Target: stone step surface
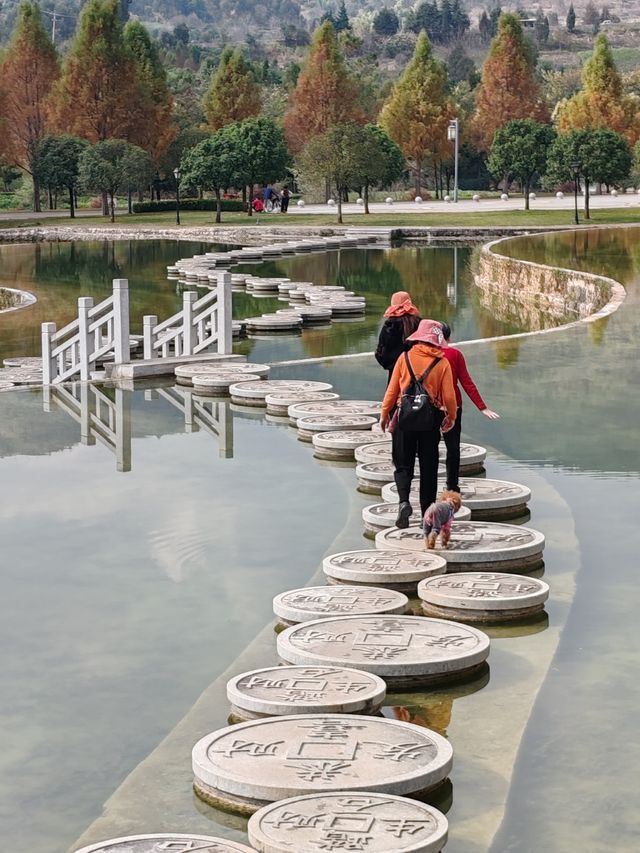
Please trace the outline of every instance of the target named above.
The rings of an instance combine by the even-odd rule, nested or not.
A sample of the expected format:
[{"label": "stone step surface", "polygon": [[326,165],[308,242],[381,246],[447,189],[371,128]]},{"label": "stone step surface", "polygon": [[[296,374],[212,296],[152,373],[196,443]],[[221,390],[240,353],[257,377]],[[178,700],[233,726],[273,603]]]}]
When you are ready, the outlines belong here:
[{"label": "stone step surface", "polygon": [[396,549],[382,550],[363,549],[336,553],[323,559],[323,572],[330,582],[352,584],[362,584],[387,588],[407,587],[414,592],[419,581],[432,576],[444,574],[446,570],[446,560],[433,552],[416,552]]},{"label": "stone step surface", "polygon": [[76,853],[159,853],[163,851],[170,853],[191,853],[191,851],[201,851],[201,853],[252,853],[253,849],[245,845],[225,839],[209,836],[179,833],[160,833],[156,834],[137,835],[111,839],[82,848]]},{"label": "stone step surface", "polygon": [[397,613],[405,613],[409,603],[407,597],[399,592],[381,589],[334,585],[326,586],[305,587],[288,591],[275,596],[273,600],[273,611],[282,623],[293,624],[330,616]]}]

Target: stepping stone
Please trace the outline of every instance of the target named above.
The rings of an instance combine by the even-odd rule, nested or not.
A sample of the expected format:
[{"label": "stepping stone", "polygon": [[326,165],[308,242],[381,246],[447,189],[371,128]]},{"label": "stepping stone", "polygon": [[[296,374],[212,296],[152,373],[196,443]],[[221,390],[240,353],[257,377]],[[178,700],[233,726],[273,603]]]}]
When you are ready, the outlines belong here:
[{"label": "stepping stone", "polygon": [[[461,474],[466,476],[481,472],[484,468],[484,463],[486,459],[486,449],[477,445],[466,443],[461,443],[461,464],[460,468]],[[390,438],[387,434],[386,444],[377,444],[371,447],[362,446],[356,455],[357,462],[383,462],[392,463],[392,443]],[[440,458],[444,463],[446,457],[446,447],[442,441],[439,446]]]},{"label": "stepping stone", "polygon": [[324,558],[322,569],[329,583],[340,584],[363,585],[402,591],[415,595],[418,582],[426,578],[444,574],[446,570],[446,560],[432,551],[420,553],[398,550],[385,551],[364,549],[337,553]]},{"label": "stepping stone", "polygon": [[11,357],[3,359],[3,364],[5,368],[25,368],[33,370],[42,370],[42,359],[39,357]]},{"label": "stepping stone", "polygon": [[289,416],[294,422],[304,417],[329,414],[360,415],[372,416],[379,419],[382,403],[374,401],[348,400],[341,399],[336,401],[302,402],[293,404],[288,411]]},{"label": "stepping stone", "polygon": [[200,394],[214,396],[228,396],[230,385],[238,382],[255,380],[260,382],[260,377],[254,374],[222,371],[218,374],[213,372],[201,375],[196,375],[192,377],[192,383],[194,390]]},{"label": "stepping stone", "polygon": [[339,667],[276,666],[244,673],[229,680],[227,684],[227,696],[230,703],[232,718],[245,720],[292,714],[316,714],[320,713],[343,714],[349,713],[376,714],[384,702],[386,691],[385,682],[377,676],[357,670]]},{"label": "stepping stone", "polygon": [[255,406],[266,407],[266,395],[296,392],[313,393],[331,391],[333,386],[325,382],[305,380],[268,380],[256,382],[254,381],[240,382],[229,387],[232,401],[245,406]]},{"label": "stepping stone", "polygon": [[253,848],[222,838],[200,835],[176,833],[164,833],[160,834],[137,835],[111,839],[84,847],[76,853],[159,853],[163,851],[170,853],[188,853],[198,851],[202,853],[254,853]]},{"label": "stepping stone", "polygon": [[277,649],[280,660],[287,664],[354,667],[378,675],[386,681],[388,688],[396,690],[413,689],[475,675],[489,655],[489,638],[476,628],[445,620],[401,615],[397,616],[344,616],[320,619],[288,628],[277,636]]},{"label": "stepping stone", "polygon": [[325,617],[344,615],[365,615],[372,614],[405,613],[409,603],[407,597],[400,592],[382,589],[332,585],[332,586],[306,587],[288,591],[275,596],[273,600],[273,612],[279,619],[279,625],[288,626]]},{"label": "stepping stone", "polygon": [[[471,511],[473,520],[502,520],[519,517],[527,512],[527,504],[531,497],[531,492],[527,487],[512,482],[492,479],[466,478],[461,477],[459,481],[463,503]],[[398,500],[398,492],[395,483],[389,483],[382,487],[381,493],[383,500],[397,504]],[[411,498],[412,502],[418,499],[418,490],[412,487]],[[445,487],[444,480],[437,485],[439,494]]]},{"label": "stepping stone", "polygon": [[331,414],[327,415],[315,415],[298,419],[296,423],[298,430],[298,440],[311,442],[313,434],[337,430],[341,431],[364,430],[370,431],[378,422],[378,417],[360,415]]},{"label": "stepping stone", "polygon": [[339,399],[339,394],[332,392],[302,392],[277,393],[267,394],[265,400],[268,414],[286,418],[288,423],[288,410],[289,406],[297,402],[317,400],[335,400]]},{"label": "stepping stone", "polygon": [[373,793],[359,794],[333,792],[286,799],[265,807],[251,817],[248,826],[249,841],[261,853],[294,853],[298,851],[347,850],[377,853],[439,853],[446,845],[448,830],[447,818],[433,807],[418,801],[386,794]]},{"label": "stepping stone", "polygon": [[43,379],[42,370],[31,368],[4,368],[0,370],[0,382],[4,382],[19,386],[41,386]]},{"label": "stepping stone", "polygon": [[223,372],[238,374],[247,374],[256,375],[260,378],[268,376],[270,370],[270,366],[266,364],[251,363],[239,361],[222,362],[206,362],[185,364],[177,366],[174,371],[177,383],[184,385],[191,385],[194,376],[202,376],[210,373],[215,375],[219,375]]},{"label": "stepping stone", "polygon": [[278,315],[283,314],[292,314],[301,318],[304,326],[330,323],[331,317],[331,311],[323,308],[307,306],[297,306],[286,309],[281,309],[276,312]]},{"label": "stepping stone", "polygon": [[[436,548],[434,552],[446,558],[448,572],[463,572],[480,570],[525,573],[541,566],[545,539],[543,534],[528,527],[491,522],[453,522],[449,549]],[[380,532],[375,537],[376,548],[382,550],[395,549],[425,552],[423,532],[416,526],[401,530],[394,527]]]},{"label": "stepping stone", "polygon": [[[366,463],[359,463],[356,467],[356,474],[358,486],[358,490],[367,494],[380,495],[384,485],[393,481],[394,473],[394,469],[391,462],[368,462]],[[441,464],[438,471],[438,477],[443,480],[446,476],[446,471],[443,465]],[[415,478],[416,483],[419,476],[419,468],[416,461]]]},{"label": "stepping stone", "polygon": [[[195,792],[209,804],[249,814],[272,802],[305,794],[339,791],[377,791],[402,795],[417,795],[434,788],[446,779],[452,764],[452,748],[447,740],[426,728],[395,720],[357,715],[314,714],[286,716],[245,722],[207,734],[193,747],[192,758]],[[443,622],[450,634],[452,623]],[[467,631],[476,630],[462,626]]]},{"label": "stepping stone", "polygon": [[[374,538],[377,533],[387,528],[394,527],[398,513],[398,503],[387,502],[374,504],[364,507],[362,511],[362,517],[364,522],[365,534],[368,538]],[[414,510],[409,523],[413,525],[420,525],[422,521],[422,515],[420,510],[419,497],[412,492],[411,499]],[[467,521],[471,519],[472,514],[470,509],[466,506],[462,506],[455,514],[455,519],[459,521]]]},{"label": "stepping stone", "polygon": [[291,331],[302,327],[302,317],[290,315],[286,316],[271,314],[266,314],[259,317],[246,318],[244,322],[248,331],[273,332]]},{"label": "stepping stone", "polygon": [[476,572],[464,572],[437,578],[424,579],[418,586],[418,595],[422,602],[422,608],[426,615],[454,619],[466,622],[508,622],[542,614],[549,595],[549,586],[542,580],[526,577],[520,578],[506,573]]},{"label": "stepping stone", "polygon": [[314,449],[314,456],[319,459],[334,460],[354,460],[354,452],[365,442],[368,443],[375,442],[379,436],[381,442],[385,441],[383,433],[370,431],[356,430],[338,430],[313,434],[312,441]]},{"label": "stepping stone", "polygon": [[9,390],[14,389],[17,387],[13,382],[5,381],[0,381],[0,392]]}]

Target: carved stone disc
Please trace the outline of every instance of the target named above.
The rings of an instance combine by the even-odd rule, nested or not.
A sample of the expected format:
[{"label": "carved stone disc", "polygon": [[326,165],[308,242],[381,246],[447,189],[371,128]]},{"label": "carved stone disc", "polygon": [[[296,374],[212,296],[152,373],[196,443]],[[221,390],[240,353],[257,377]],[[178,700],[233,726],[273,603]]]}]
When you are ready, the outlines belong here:
[{"label": "carved stone disc", "polygon": [[[216,361],[186,364],[177,366],[174,372],[178,383],[188,385],[192,384],[192,378],[197,375],[202,376],[210,373],[218,375],[222,372],[257,375],[260,379],[266,377],[270,371],[270,366],[266,364],[251,363],[238,360],[227,362]],[[248,381],[244,379],[240,381]]]},{"label": "carved stone disc", "polygon": [[253,381],[232,384],[229,390],[233,400],[246,405],[252,405],[265,406],[265,399],[267,394],[297,392],[323,392],[332,390],[332,385],[324,382],[305,380],[268,380],[257,382]]},{"label": "carved stone disc", "polygon": [[211,372],[207,374],[200,374],[192,376],[192,384],[195,391],[204,394],[227,394],[230,385],[237,382],[253,380],[258,380],[261,378],[256,374],[222,371],[220,372]]},{"label": "carved stone disc", "polygon": [[366,587],[334,586],[306,587],[285,592],[273,597],[273,607],[275,615],[292,624],[331,616],[394,613],[404,613],[408,605],[408,599],[404,594],[395,591]]},{"label": "carved stone disc", "polygon": [[381,407],[381,402],[358,400],[340,400],[335,401],[299,402],[291,405],[288,411],[289,417],[296,421],[301,418],[319,415],[331,415],[335,414],[352,415],[367,415],[379,418]]},{"label": "carved stone disc", "polygon": [[289,406],[296,402],[300,402],[318,400],[335,400],[339,399],[339,394],[332,392],[302,392],[291,392],[287,393],[279,392],[267,394],[265,400],[267,408],[267,413],[279,416],[287,416]]},{"label": "carved stone disc", "polygon": [[111,839],[81,849],[76,853],[252,853],[252,848],[229,840],[207,836],[190,834],[175,833],[161,834],[137,835]]},{"label": "carved stone disc", "polygon": [[353,452],[364,442],[370,443],[379,441],[384,442],[384,434],[380,432],[357,430],[337,430],[327,432],[314,434],[312,441],[314,448],[319,449],[350,451],[353,459]]},{"label": "carved stone disc", "polygon": [[326,414],[321,415],[315,415],[299,418],[297,422],[298,429],[305,432],[311,433],[336,430],[370,430],[378,421],[378,417],[354,414]]},{"label": "carved stone disc", "polygon": [[[460,478],[459,483],[463,502],[473,513],[494,510],[504,510],[512,508],[525,508],[531,497],[531,491],[525,486],[512,482],[492,479],[472,478]],[[383,500],[398,503],[398,493],[395,483],[389,483],[383,486],[382,493]],[[444,482],[439,484],[439,489],[444,487]]]},{"label": "carved stone disc", "polygon": [[418,586],[418,594],[425,608],[435,608],[442,615],[449,611],[477,618],[505,615],[511,618],[541,612],[549,595],[549,587],[544,581],[529,577],[520,577],[510,574],[486,572],[463,572],[437,578],[424,579]]},{"label": "carved stone disc", "polygon": [[489,639],[484,633],[468,626],[444,620],[402,615],[398,616],[346,616],[322,619],[288,628],[277,636],[277,650],[282,661],[299,665],[332,665],[353,667],[377,674],[386,680],[415,679],[454,675],[475,668],[487,659],[489,652]]},{"label": "carved stone disc", "polygon": [[383,680],[372,674],[348,668],[334,667],[278,666],[244,673],[231,679],[227,684],[227,696],[234,709],[252,714],[264,716],[309,713],[375,713],[383,703],[386,692],[386,686]]},{"label": "carved stone disc", "polygon": [[[370,505],[363,508],[362,515],[366,532],[375,533],[390,527],[394,527],[398,513],[398,502],[394,503],[379,503]],[[413,503],[414,511],[409,523],[415,525],[419,525],[422,521],[419,502],[419,498]],[[455,513],[455,519],[461,521],[471,519],[471,511],[467,506],[463,506]]]},{"label": "carved stone disc", "polygon": [[[460,446],[461,456],[461,473],[472,473],[472,470],[478,471],[482,467],[486,457],[486,449],[477,445],[462,442]],[[388,436],[386,443],[370,447],[363,446],[359,449],[355,459],[360,462],[386,462],[391,463],[391,441]],[[441,461],[445,461],[446,453],[446,447],[442,441],[439,447]]]},{"label": "carved stone disc", "polygon": [[357,550],[338,553],[326,557],[323,562],[323,571],[329,579],[344,583],[358,583],[379,586],[390,584],[416,584],[424,578],[443,574],[446,570],[446,561],[440,556],[432,552],[418,553],[395,549],[397,550]]},{"label": "carved stone disc", "polygon": [[250,812],[267,803],[298,795],[331,791],[376,791],[399,794],[411,794],[433,788],[447,777],[452,763],[452,749],[448,741],[430,730],[406,722],[355,715],[311,714],[250,721],[216,731],[203,737],[193,748],[192,759],[196,793],[210,802],[222,801]]},{"label": "carved stone disc", "polygon": [[[383,486],[388,483],[394,481],[394,468],[392,462],[369,462],[365,463],[359,463],[356,467],[356,475],[359,489],[367,493],[380,494]],[[441,464],[439,468],[438,475],[441,479],[446,477],[445,467]],[[414,482],[417,483],[419,476],[419,467],[416,465]]]},{"label": "carved stone disc", "polygon": [[260,853],[301,853],[305,851],[339,850],[366,851],[370,853],[439,853],[446,844],[448,829],[447,819],[431,805],[387,794],[336,792],[309,795],[285,800],[265,807],[251,817],[248,827],[249,840]]}]

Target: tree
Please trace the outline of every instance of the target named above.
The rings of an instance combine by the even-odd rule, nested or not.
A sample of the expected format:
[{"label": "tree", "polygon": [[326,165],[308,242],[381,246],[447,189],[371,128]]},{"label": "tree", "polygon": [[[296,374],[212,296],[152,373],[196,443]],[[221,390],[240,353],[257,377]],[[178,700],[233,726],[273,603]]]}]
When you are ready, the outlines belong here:
[{"label": "tree", "polygon": [[79,160],[79,181],[87,190],[106,194],[109,198],[109,210],[111,222],[115,222],[115,193],[128,191],[142,182],[146,182],[151,168],[150,157],[142,149],[123,140],[109,139],[88,147],[81,154]]},{"label": "tree", "polygon": [[550,32],[549,19],[544,14],[541,9],[537,10],[535,24],[535,37],[538,45],[546,45],[548,41]]},{"label": "tree", "polygon": [[373,29],[376,34],[386,36],[392,36],[396,34],[401,26],[397,15],[395,11],[387,7],[383,7],[375,16],[373,20]]},{"label": "tree", "polygon": [[446,130],[452,109],[446,94],[446,73],[443,65],[435,58],[427,35],[423,31],[418,38],[413,57],[393,90],[380,115],[380,123],[389,135],[399,146],[406,158],[412,161],[415,172],[416,194],[420,193],[423,165],[426,158],[446,143]]},{"label": "tree", "polygon": [[449,56],[447,60],[447,67],[449,80],[454,85],[464,81],[468,83],[473,88],[479,83],[479,76],[475,64],[466,52],[462,44],[456,44]]},{"label": "tree", "polygon": [[510,121],[496,131],[492,145],[488,162],[489,169],[499,180],[504,176],[520,181],[525,199],[525,210],[529,210],[529,195],[534,177],[544,174],[549,149],[555,138],[555,132],[550,126],[530,119],[519,119]]},{"label": "tree", "polygon": [[259,114],[261,107],[261,98],[260,87],[250,66],[239,49],[226,48],[223,52],[216,72],[213,77],[208,91],[205,96],[203,104],[210,128],[215,131],[227,124],[235,123]]},{"label": "tree", "polygon": [[590,184],[594,181],[609,186],[624,181],[630,174],[633,162],[633,157],[628,141],[621,135],[610,130],[600,129],[579,129],[560,135],[550,148],[545,181],[550,187],[574,179],[573,166],[577,166],[578,182],[584,181],[585,217],[590,219]]},{"label": "tree", "polygon": [[473,123],[473,129],[479,148],[484,151],[489,151],[496,130],[512,119],[529,118],[543,122],[548,121],[549,115],[535,76],[535,60],[523,34],[520,21],[514,14],[504,14],[500,17],[497,36],[492,42],[488,56],[484,64]]},{"label": "tree", "polygon": [[38,175],[42,186],[47,188],[50,193],[56,193],[64,190],[68,191],[70,217],[75,218],[75,195],[79,182],[79,160],[87,145],[85,141],[69,135],[56,136],[48,135],[41,140],[38,155]]},{"label": "tree", "polygon": [[342,32],[351,29],[350,21],[347,12],[345,4],[345,0],[341,0],[341,2],[338,13],[333,22],[334,28],[336,32]]},{"label": "tree", "polygon": [[35,3],[24,2],[19,9],[16,25],[8,48],[0,65],[0,81],[3,91],[3,135],[8,158],[31,175],[33,183],[33,211],[41,211],[37,161],[40,144],[49,127],[46,105],[46,101],[59,74],[59,69],[56,51],[44,27],[39,6]]},{"label": "tree", "polygon": [[566,28],[568,32],[572,34],[575,32],[576,18],[575,10],[573,4],[571,4],[568,11],[566,18]]},{"label": "tree", "polygon": [[584,128],[608,128],[624,135],[632,146],[640,136],[640,115],[637,108],[637,100],[624,92],[623,84],[606,37],[603,33],[596,38],[593,52],[584,65],[581,91],[568,100],[560,103],[556,115],[557,126],[561,132]]},{"label": "tree", "polygon": [[283,131],[272,119],[265,117],[247,119],[239,124],[229,125],[230,141],[236,148],[238,155],[238,174],[233,182],[239,184],[243,183],[248,188],[249,194],[248,215],[252,215],[251,201],[255,184],[259,183],[264,184],[277,181],[286,176],[290,158]]},{"label": "tree", "polygon": [[291,95],[289,108],[285,114],[284,127],[289,146],[294,153],[301,151],[307,141],[312,137],[323,133],[334,124],[352,121],[363,121],[364,117],[358,103],[358,89],[354,80],[349,74],[336,37],[336,33],[331,23],[325,22],[316,30],[306,62],[299,75],[295,89]]},{"label": "tree", "polygon": [[235,143],[233,125],[227,125],[186,153],[181,163],[182,181],[185,185],[192,185],[201,189],[213,191],[216,197],[216,223],[221,223],[221,195],[224,190],[233,184],[242,170],[240,151]]},{"label": "tree", "polygon": [[364,141],[364,128],[355,123],[347,123],[333,125],[328,131],[311,139],[300,156],[300,164],[304,173],[314,178],[327,181],[335,187],[337,199],[337,221],[342,225],[342,199],[349,186],[362,178],[362,161],[359,154]]},{"label": "tree", "polygon": [[585,8],[583,20],[586,25],[591,27],[594,35],[598,33],[600,28],[600,16],[594,4],[589,0]]},{"label": "tree", "polygon": [[364,210],[365,214],[369,214],[369,189],[373,186],[384,188],[389,186],[401,177],[405,170],[405,160],[400,149],[380,126],[372,124],[368,124],[363,127],[355,125],[351,134],[353,172],[351,184],[363,190]]}]

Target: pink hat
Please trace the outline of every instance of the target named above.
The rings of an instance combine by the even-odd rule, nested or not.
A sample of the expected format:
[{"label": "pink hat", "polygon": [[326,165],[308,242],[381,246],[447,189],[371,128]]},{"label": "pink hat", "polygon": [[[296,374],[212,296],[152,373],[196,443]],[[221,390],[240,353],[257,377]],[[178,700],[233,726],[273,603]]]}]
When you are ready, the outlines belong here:
[{"label": "pink hat", "polygon": [[444,337],[441,323],[431,319],[422,319],[415,332],[406,338],[406,341],[427,343],[438,347],[442,347],[444,343]]}]

